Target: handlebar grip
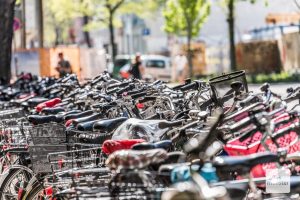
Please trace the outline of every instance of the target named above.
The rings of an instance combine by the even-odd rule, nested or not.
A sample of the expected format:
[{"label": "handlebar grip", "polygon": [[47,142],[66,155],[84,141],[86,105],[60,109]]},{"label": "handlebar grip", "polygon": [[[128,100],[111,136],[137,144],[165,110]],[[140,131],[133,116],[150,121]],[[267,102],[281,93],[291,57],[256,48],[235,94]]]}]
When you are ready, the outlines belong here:
[{"label": "handlebar grip", "polygon": [[124,82],[112,84],[107,87],[108,90],[110,90],[118,87],[121,88],[128,86],[130,83],[131,85],[131,81],[126,81],[128,82]]},{"label": "handlebar grip", "polygon": [[130,84],[132,84],[132,81],[126,81],[128,82],[123,82],[119,84],[119,87],[125,87],[129,85]]},{"label": "handlebar grip", "polygon": [[188,84],[180,84],[182,85],[178,85],[171,88],[173,90],[179,90],[186,85]]},{"label": "handlebar grip", "polygon": [[62,86],[60,87],[70,88],[74,87],[74,85],[69,83],[64,83],[60,84]]},{"label": "handlebar grip", "polygon": [[129,91],[128,90],[127,95],[133,95],[146,91],[146,89],[139,89],[141,90]]},{"label": "handlebar grip", "polygon": [[71,74],[66,77],[62,79],[62,83],[65,83],[71,79],[75,78],[74,79],[74,80],[77,79],[76,75],[75,74]]},{"label": "handlebar grip", "polygon": [[96,78],[91,82],[91,85],[94,85],[103,80],[104,80],[103,76],[100,76]]},{"label": "handlebar grip", "polygon": [[300,92],[297,93],[286,98],[283,100],[286,101],[288,103],[298,99],[300,99]]},{"label": "handlebar grip", "polygon": [[145,96],[144,98],[139,100],[139,103],[144,103],[149,101],[153,101],[156,100],[157,97],[153,96]]},{"label": "handlebar grip", "polygon": [[253,101],[255,98],[256,100],[256,96],[253,96],[251,95],[241,101],[240,102],[240,106],[243,107],[247,105]]},{"label": "handlebar grip", "polygon": [[131,96],[133,100],[134,99],[138,99],[139,98],[147,95],[147,92],[142,92]]},{"label": "handlebar grip", "polygon": [[112,84],[108,85],[107,90],[111,90],[115,88],[118,88],[120,85],[120,83],[114,83],[116,84]]},{"label": "handlebar grip", "polygon": [[103,110],[106,110],[116,106],[119,105],[114,101],[112,102],[110,102],[101,106],[102,111]]},{"label": "handlebar grip", "polygon": [[186,91],[194,89],[194,90],[197,89],[198,89],[198,83],[197,82],[193,82],[193,83],[188,84],[180,88],[182,89],[179,90],[184,91]]},{"label": "handlebar grip", "polygon": [[134,88],[134,86],[135,85],[131,84],[125,87],[126,88],[121,89],[116,92],[119,96],[120,95],[125,92]]},{"label": "handlebar grip", "polygon": [[157,80],[153,82],[152,85],[157,85],[163,83],[163,81],[159,80]]},{"label": "handlebar grip", "polygon": [[100,98],[104,99],[109,102],[112,100],[111,96],[103,94],[99,94],[97,95],[92,99],[95,99]]},{"label": "handlebar grip", "polygon": [[114,89],[113,89],[109,91],[105,92],[110,95],[111,94],[117,93],[116,92],[120,89],[116,88]]}]

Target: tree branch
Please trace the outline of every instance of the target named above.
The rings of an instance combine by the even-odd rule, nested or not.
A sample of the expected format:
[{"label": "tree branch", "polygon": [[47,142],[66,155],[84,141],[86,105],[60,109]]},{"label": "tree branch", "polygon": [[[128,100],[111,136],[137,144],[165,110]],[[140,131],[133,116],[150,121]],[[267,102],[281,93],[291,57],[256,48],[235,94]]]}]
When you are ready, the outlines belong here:
[{"label": "tree branch", "polygon": [[111,4],[110,5],[109,0],[106,0],[105,7],[107,7],[107,8],[111,14],[112,11]]},{"label": "tree branch", "polygon": [[111,11],[114,12],[126,1],[124,0],[120,0],[112,9]]}]

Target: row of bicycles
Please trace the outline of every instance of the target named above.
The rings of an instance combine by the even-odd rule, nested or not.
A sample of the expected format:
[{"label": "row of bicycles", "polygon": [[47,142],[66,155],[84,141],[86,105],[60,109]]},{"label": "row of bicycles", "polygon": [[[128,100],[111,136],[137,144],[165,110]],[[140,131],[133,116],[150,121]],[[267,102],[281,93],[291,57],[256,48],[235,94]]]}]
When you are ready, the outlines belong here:
[{"label": "row of bicycles", "polygon": [[[14,83],[0,87],[0,200],[12,200],[117,199],[208,200],[251,199],[300,199],[300,178],[299,174],[300,152],[300,113],[298,108],[300,99],[300,88],[288,88],[286,96],[281,96],[273,92],[271,86],[266,83],[261,86],[259,94],[249,91],[244,70],[215,77],[207,81],[187,79],[184,84],[173,87],[162,81],[148,82],[134,79],[124,80],[115,80],[106,71],[91,80],[80,83],[74,73],[60,79],[34,77],[29,74],[23,74]],[[268,174],[274,172],[286,172],[287,180],[283,181],[278,174],[270,178]]]}]

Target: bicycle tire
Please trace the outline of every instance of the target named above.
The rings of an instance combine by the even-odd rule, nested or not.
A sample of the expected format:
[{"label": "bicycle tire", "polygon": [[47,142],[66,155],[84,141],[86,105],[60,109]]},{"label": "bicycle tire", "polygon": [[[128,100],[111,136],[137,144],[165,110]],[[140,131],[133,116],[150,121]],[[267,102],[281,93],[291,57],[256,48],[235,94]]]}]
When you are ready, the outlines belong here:
[{"label": "bicycle tire", "polygon": [[6,177],[4,177],[0,186],[0,200],[6,200],[6,198],[7,197],[3,196],[3,190],[4,192],[14,178],[19,174],[22,172],[27,172],[25,173],[27,177],[26,178],[28,182],[31,178],[30,176],[31,174],[27,171],[23,169],[17,168],[14,169],[11,169],[10,173],[8,173]]}]

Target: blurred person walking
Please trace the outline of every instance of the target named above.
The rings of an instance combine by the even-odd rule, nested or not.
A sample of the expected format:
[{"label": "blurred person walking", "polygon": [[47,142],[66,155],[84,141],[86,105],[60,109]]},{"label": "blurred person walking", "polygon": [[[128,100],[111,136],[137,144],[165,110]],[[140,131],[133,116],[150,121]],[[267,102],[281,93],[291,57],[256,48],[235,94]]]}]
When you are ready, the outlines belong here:
[{"label": "blurred person walking", "polygon": [[138,79],[142,79],[144,75],[145,71],[145,69],[143,65],[142,64],[141,60],[141,56],[138,52],[135,57],[134,63],[133,63],[129,72],[130,72],[130,73],[133,77],[134,78]]},{"label": "blurred person walking", "polygon": [[176,69],[176,76],[178,81],[180,82],[184,82],[184,80],[186,77],[186,67],[188,62],[186,56],[182,53],[181,53],[176,56],[174,61]]},{"label": "blurred person walking", "polygon": [[68,74],[71,74],[72,73],[72,69],[69,61],[64,59],[64,57],[63,53],[59,53],[58,55],[59,61],[57,65],[56,69],[59,73],[59,77],[61,78]]}]

